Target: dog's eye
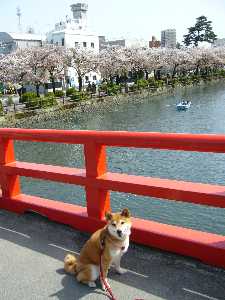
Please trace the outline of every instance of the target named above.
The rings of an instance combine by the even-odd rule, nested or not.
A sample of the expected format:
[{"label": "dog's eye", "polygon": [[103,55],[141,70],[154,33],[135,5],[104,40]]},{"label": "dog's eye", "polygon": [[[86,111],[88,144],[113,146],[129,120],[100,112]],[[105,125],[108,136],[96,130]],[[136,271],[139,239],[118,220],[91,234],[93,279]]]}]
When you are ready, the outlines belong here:
[{"label": "dog's eye", "polygon": [[125,221],[124,223],[122,220],[121,225],[125,224]]},{"label": "dog's eye", "polygon": [[111,225],[115,227],[117,225],[115,223],[111,223],[113,224]]}]

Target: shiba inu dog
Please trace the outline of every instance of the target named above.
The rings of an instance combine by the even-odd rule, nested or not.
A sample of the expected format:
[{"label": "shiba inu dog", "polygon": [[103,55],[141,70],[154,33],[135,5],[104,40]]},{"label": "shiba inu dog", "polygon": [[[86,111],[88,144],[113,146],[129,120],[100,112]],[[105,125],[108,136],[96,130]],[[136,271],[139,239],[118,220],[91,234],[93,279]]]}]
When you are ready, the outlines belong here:
[{"label": "shiba inu dog", "polygon": [[[91,287],[96,287],[95,281],[100,277],[100,256],[102,256],[101,260],[102,262],[102,277],[107,283],[107,276],[110,266],[114,266],[118,273],[123,274],[124,270],[120,266],[120,261],[123,254],[127,252],[129,245],[129,237],[131,233],[131,216],[129,210],[125,208],[119,213],[114,213],[107,212],[106,215],[107,225],[103,228],[96,231],[84,245],[78,258],[70,254],[66,255],[64,262],[65,271],[75,275],[78,282],[84,283]],[[103,282],[102,284],[104,289]]]}]

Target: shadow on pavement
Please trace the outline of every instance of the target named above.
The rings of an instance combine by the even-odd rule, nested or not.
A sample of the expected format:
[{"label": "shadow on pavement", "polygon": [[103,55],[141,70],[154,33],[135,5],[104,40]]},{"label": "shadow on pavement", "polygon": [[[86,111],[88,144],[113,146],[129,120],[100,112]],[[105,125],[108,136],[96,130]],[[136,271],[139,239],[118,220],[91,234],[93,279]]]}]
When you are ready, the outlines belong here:
[{"label": "shadow on pavement", "polygon": [[[225,271],[223,270],[204,265],[197,261],[172,254],[155,250],[149,248],[131,244],[128,253],[122,258],[122,267],[127,268],[127,273],[121,276],[110,270],[110,278],[112,289],[119,299],[131,299],[140,298],[143,294],[144,300],[154,299],[183,300],[202,300],[206,299],[215,300],[225,300]],[[66,253],[71,252],[78,253],[89,235],[81,233],[66,226],[52,222],[38,215],[32,214],[18,215],[8,212],[0,211],[0,239],[30,249],[35,253],[43,254],[57,260],[58,269],[55,269],[55,276],[60,277],[61,285],[57,292],[49,293],[49,300],[54,298],[59,300],[82,299],[106,299],[105,294],[100,288],[100,283],[96,291],[84,285],[77,283],[73,276],[64,273],[63,268],[63,260]],[[3,256],[0,246],[0,255]],[[49,266],[43,266],[44,269]]]}]

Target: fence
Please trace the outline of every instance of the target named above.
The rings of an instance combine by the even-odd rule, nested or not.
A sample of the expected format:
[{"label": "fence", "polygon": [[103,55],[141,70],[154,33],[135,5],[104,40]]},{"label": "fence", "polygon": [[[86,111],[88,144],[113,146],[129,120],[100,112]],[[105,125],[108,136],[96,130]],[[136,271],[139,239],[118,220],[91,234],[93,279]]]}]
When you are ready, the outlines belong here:
[{"label": "fence", "polygon": [[[106,147],[128,147],[206,152],[225,153],[225,135],[207,135],[156,133],[89,131],[22,129],[0,129],[0,184],[2,191],[0,198],[0,208],[19,213],[31,210],[46,216],[52,220],[70,225],[79,230],[92,232],[103,225],[105,212],[110,209],[110,191],[114,191],[154,197],[217,207],[225,208],[225,186],[196,183],[108,172],[106,160]],[[138,243],[189,256],[199,259],[206,263],[225,268],[225,236],[203,232],[141,219],[133,218],[132,240]],[[85,169],[81,169],[15,161],[13,141],[18,140],[34,142],[45,142],[75,144],[84,144]],[[86,191],[86,208],[74,205],[23,194],[20,189],[20,176],[24,176],[39,179],[84,186]]]}]

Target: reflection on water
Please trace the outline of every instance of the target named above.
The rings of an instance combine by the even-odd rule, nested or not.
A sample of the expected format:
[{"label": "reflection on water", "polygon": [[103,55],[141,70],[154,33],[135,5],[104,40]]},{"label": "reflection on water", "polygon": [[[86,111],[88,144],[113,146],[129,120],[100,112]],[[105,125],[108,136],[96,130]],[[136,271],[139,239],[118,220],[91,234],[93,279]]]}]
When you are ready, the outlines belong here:
[{"label": "reflection on water", "polygon": [[[110,111],[94,113],[84,113],[81,117],[69,112],[65,119],[61,118],[32,125],[27,124],[23,127],[47,128],[76,129],[113,130],[173,132],[200,133],[225,133],[225,83],[218,83],[210,86],[183,89],[170,96],[160,96],[147,99],[144,103],[132,104],[126,104],[116,107]],[[109,169],[116,172],[124,172],[132,174],[175,179],[180,179],[198,182],[215,183],[225,185],[225,154],[194,153],[177,151],[164,151],[137,149],[107,148]],[[128,205],[134,215],[167,223],[182,225],[188,227],[225,234],[225,210],[170,201],[111,192],[112,208],[116,210]],[[28,143],[16,142],[17,159],[27,161],[60,165],[80,167],[84,167],[83,148],[79,145],[64,145],[37,143]],[[72,185],[61,184],[22,178],[23,192],[33,194],[52,199],[56,199],[67,202],[85,205],[85,197],[83,189]],[[188,111],[176,112],[175,105],[181,97],[186,97],[194,103]]]}]

